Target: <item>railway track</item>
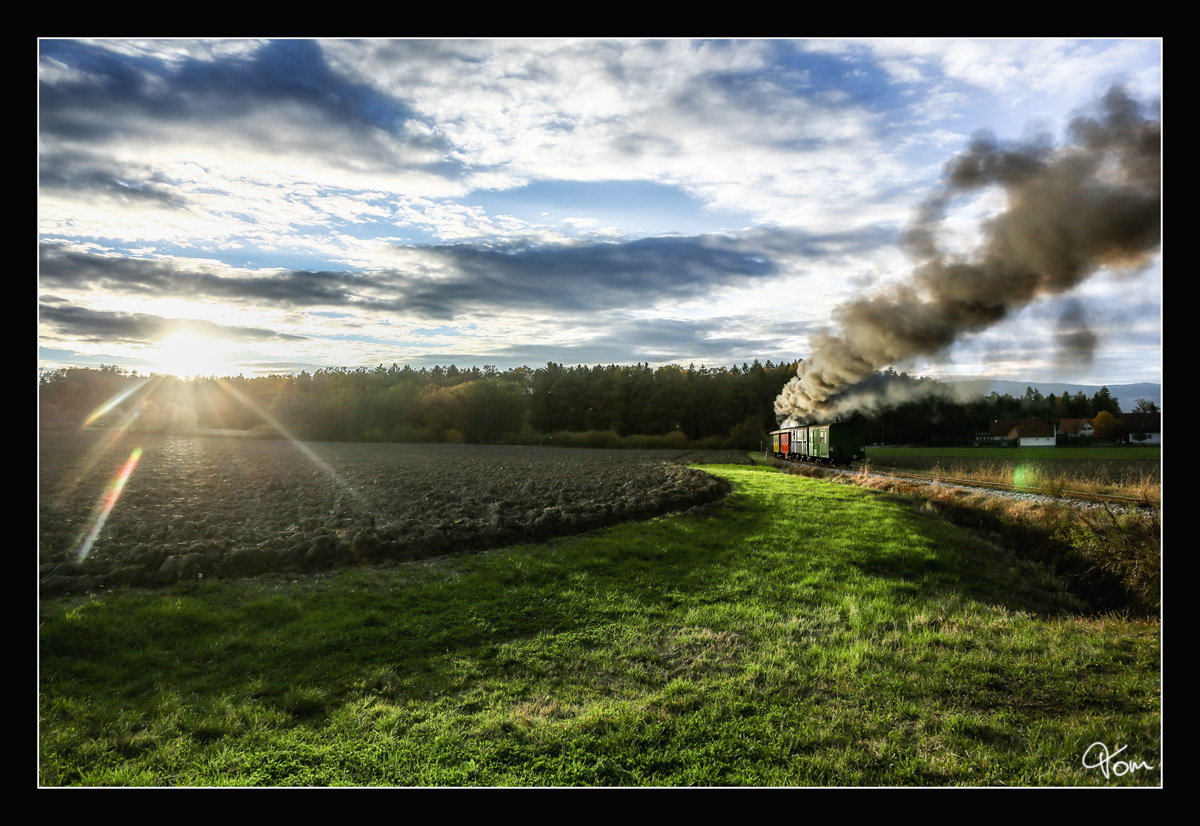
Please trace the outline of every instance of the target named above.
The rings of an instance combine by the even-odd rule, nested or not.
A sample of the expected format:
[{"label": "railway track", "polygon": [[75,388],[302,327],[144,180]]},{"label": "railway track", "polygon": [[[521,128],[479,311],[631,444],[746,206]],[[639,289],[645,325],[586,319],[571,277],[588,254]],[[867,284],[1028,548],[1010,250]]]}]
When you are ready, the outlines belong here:
[{"label": "railway track", "polygon": [[[1051,501],[1074,500],[1081,503],[1108,504],[1129,508],[1148,509],[1160,509],[1160,503],[1141,498],[1067,490],[1048,492],[1044,487],[972,480],[943,475],[912,473],[890,468],[871,465],[867,472],[871,475],[926,483],[992,491],[1002,494]],[[863,473],[863,465],[852,465],[847,468],[777,459],[772,460],[783,464],[801,467],[818,467],[826,471],[852,475]]]}]

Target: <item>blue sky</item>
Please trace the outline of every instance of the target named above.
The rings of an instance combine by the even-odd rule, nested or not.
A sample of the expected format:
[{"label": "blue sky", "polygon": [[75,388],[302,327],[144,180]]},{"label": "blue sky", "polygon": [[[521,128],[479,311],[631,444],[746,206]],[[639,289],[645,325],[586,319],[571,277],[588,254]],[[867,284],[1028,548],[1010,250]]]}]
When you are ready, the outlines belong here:
[{"label": "blue sky", "polygon": [[[425,366],[666,363],[724,365],[809,358],[821,333],[836,330],[848,302],[909,284],[915,263],[899,242],[923,203],[940,190],[946,165],[984,131],[1000,144],[1032,142],[1060,151],[1070,143],[1069,122],[1119,84],[1149,120],[1158,118],[1163,58],[1160,40],[408,40],[45,40],[39,42],[39,366],[117,364],[144,372],[252,374],[398,363]],[[941,349],[902,357],[892,366],[922,375],[1115,384],[1161,380],[1162,256],[1156,252],[1121,270],[1097,266],[1077,285],[1022,302],[989,326],[972,328]],[[988,188],[949,202],[936,227],[943,246],[967,257],[1005,203],[1005,193]]]}]

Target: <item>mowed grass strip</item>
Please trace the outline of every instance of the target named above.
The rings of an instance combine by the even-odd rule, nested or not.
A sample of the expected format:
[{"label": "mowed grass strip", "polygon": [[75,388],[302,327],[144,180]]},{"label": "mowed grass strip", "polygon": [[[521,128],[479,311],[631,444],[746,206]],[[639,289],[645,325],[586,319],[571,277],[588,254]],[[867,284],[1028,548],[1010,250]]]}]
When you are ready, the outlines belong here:
[{"label": "mowed grass strip", "polygon": [[[1093,617],[1045,571],[961,531],[907,500],[845,485],[741,466],[706,467],[734,483],[734,495],[698,514],[680,514],[552,542],[303,580],[205,583],[172,592],[43,602],[41,629],[40,783],[44,785],[523,785],[1156,785],[1160,784],[1159,624]],[[1093,742],[1120,753],[1105,770],[1082,765]]]}]

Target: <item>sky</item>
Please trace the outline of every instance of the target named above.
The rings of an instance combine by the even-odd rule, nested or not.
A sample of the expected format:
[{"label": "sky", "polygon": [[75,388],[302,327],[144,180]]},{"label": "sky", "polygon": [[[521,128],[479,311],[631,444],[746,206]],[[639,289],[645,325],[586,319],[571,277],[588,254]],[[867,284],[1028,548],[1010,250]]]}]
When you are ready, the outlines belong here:
[{"label": "sky", "polygon": [[[39,40],[38,369],[113,364],[144,374],[253,375],[398,364],[514,367],[643,363],[720,366],[805,360],[851,302],[910,283],[916,263],[901,239],[942,185],[949,162],[980,140],[1064,149],[1071,142],[1069,123],[1117,86],[1153,120],[1161,110],[1162,44],[1159,39],[609,40],[43,40]],[[1162,261],[1159,252],[1134,267],[1099,268],[1070,289],[1038,297],[937,351],[888,366],[917,375],[1091,384],[1162,382]],[[968,257],[1005,203],[1005,192],[986,187],[948,200],[935,228],[944,247]]]}]

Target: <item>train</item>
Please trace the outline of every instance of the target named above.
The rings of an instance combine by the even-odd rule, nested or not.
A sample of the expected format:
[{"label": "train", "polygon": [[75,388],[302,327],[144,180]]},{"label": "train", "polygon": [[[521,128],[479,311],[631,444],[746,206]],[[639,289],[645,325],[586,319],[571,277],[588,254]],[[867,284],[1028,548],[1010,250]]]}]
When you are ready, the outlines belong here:
[{"label": "train", "polygon": [[857,460],[865,458],[865,425],[856,417],[848,421],[839,421],[827,424],[804,424],[785,427],[770,433],[772,456],[782,459],[836,465],[848,465]]}]

